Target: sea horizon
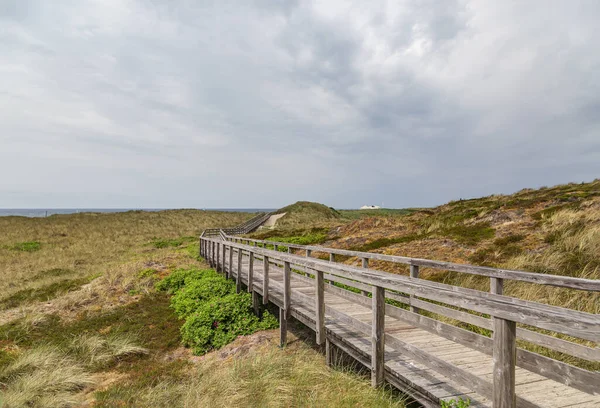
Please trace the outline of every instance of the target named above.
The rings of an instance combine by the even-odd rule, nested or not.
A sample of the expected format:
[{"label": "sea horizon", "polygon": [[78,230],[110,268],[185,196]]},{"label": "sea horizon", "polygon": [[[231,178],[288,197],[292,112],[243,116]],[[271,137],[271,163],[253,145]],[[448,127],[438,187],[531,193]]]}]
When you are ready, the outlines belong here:
[{"label": "sea horizon", "polygon": [[41,218],[53,215],[62,215],[82,213],[116,213],[132,211],[142,211],[153,212],[169,210],[186,209],[193,209],[205,211],[241,212],[253,213],[256,212],[270,212],[276,210],[271,208],[267,209],[263,208],[200,208],[182,207],[180,208],[0,208],[0,217],[5,216],[17,216],[33,218]]}]

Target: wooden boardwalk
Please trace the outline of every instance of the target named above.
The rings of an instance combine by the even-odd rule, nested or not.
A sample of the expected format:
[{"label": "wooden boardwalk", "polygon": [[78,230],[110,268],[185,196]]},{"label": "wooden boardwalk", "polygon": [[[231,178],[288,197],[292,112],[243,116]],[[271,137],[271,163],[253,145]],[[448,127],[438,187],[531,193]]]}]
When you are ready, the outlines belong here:
[{"label": "wooden boardwalk", "polygon": [[[239,289],[254,293],[254,302],[272,302],[280,308],[281,338],[285,344],[287,319],[292,316],[316,331],[317,343],[325,342],[329,363],[333,352],[339,349],[372,370],[373,385],[378,386],[384,380],[410,395],[426,406],[439,406],[440,400],[470,399],[471,406],[492,407],[600,407],[600,378],[597,372],[589,371],[516,348],[515,338],[523,336],[533,341],[541,339],[565,351],[572,350],[578,357],[589,356],[589,361],[598,361],[598,349],[560,340],[563,344],[524,329],[513,330],[513,349],[502,353],[496,349],[501,341],[452,326],[440,320],[425,316],[426,309],[488,328],[501,327],[494,320],[465,312],[468,302],[460,302],[460,308],[449,298],[428,296],[425,289],[447,286],[415,278],[397,277],[406,280],[401,291],[394,291],[393,275],[306,257],[317,247],[288,246],[288,251],[304,249],[306,255],[296,255],[258,247],[263,241],[244,240],[251,246],[231,241],[239,239],[221,234],[215,238],[202,237],[201,252],[215,267],[237,281]],[[528,307],[517,320],[535,326],[528,315],[538,316],[542,328],[546,329],[565,324],[559,331],[579,335],[590,341],[598,341],[600,323],[597,316],[500,296],[512,306]],[[496,300],[494,295],[462,288],[464,299],[484,293],[480,302]],[[410,306],[398,307],[382,302],[389,298]],[[514,362],[501,362],[507,353]],[[509,375],[514,376],[503,382],[497,378]],[[497,320],[507,316],[490,313]],[[388,287],[373,286],[374,280]],[[333,285],[333,281],[343,284],[344,288]],[[586,285],[588,281],[572,283]],[[565,315],[575,325],[564,320]],[[475,311],[483,312],[479,305]],[[548,321],[552,316],[557,322]]]}]

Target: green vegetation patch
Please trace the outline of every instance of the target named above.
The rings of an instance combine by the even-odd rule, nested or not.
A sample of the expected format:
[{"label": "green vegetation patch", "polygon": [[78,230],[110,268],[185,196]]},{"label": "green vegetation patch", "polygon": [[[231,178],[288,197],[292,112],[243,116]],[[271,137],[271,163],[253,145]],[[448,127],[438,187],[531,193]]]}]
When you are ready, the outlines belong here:
[{"label": "green vegetation patch", "polygon": [[443,228],[439,233],[444,236],[447,236],[452,238],[458,242],[469,245],[474,245],[483,240],[493,238],[495,234],[495,229],[491,227],[489,223],[480,223],[472,225],[464,225],[460,224],[453,226]]},{"label": "green vegetation patch", "polygon": [[429,234],[413,234],[405,236],[392,238],[381,238],[362,245],[354,246],[350,247],[349,250],[363,252],[367,252],[381,248],[390,246],[396,244],[403,243],[407,243],[426,238]]},{"label": "green vegetation patch", "polygon": [[45,301],[56,297],[60,294],[68,292],[77,289],[90,281],[89,278],[80,278],[76,279],[71,279],[61,280],[39,288],[30,288],[21,290],[1,300],[0,301],[0,309],[6,309],[13,308],[25,303],[36,301]]},{"label": "green vegetation patch", "polygon": [[16,251],[27,252],[35,252],[40,250],[41,248],[41,243],[37,241],[26,241],[28,242],[23,242],[17,243],[11,246],[8,248]]},{"label": "green vegetation patch", "polygon": [[156,286],[161,290],[175,294],[171,300],[171,306],[180,319],[186,320],[181,329],[182,340],[185,345],[192,348],[196,354],[203,354],[213,349],[217,349],[233,341],[237,336],[251,334],[257,331],[269,329],[277,327],[277,319],[267,310],[263,310],[260,318],[254,314],[250,293],[235,293],[235,287],[233,283],[211,269],[200,270],[192,269],[177,271]]},{"label": "green vegetation patch", "polygon": [[309,233],[305,235],[285,237],[279,237],[277,236],[266,239],[269,241],[287,243],[299,245],[312,245],[321,244],[325,242],[328,238],[326,233],[318,232],[320,233]]}]

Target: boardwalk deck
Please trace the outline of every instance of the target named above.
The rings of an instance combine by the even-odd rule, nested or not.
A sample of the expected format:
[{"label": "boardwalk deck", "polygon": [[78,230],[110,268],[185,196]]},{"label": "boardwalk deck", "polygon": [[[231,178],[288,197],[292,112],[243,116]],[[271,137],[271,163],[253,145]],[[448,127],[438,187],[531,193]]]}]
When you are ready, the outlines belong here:
[{"label": "boardwalk deck", "polygon": [[[439,401],[460,398],[471,400],[471,406],[488,407],[494,406],[489,399],[475,391],[476,387],[466,387],[464,381],[458,381],[453,372],[447,376],[412,359],[411,354],[394,349],[388,344],[394,339],[446,362],[490,383],[494,382],[494,362],[491,355],[435,334],[406,320],[385,314],[385,380],[408,393],[426,406],[439,406]],[[371,298],[326,284],[325,289],[325,322],[326,336],[329,342],[371,369],[372,349],[371,327],[373,316]],[[567,407],[580,407],[585,408],[600,407],[600,396],[588,393],[520,367],[515,367],[517,406],[558,408]],[[305,269],[293,267],[290,282],[291,292],[289,314],[315,331],[317,323],[315,278],[304,276]],[[269,301],[284,308],[284,270],[282,261],[272,260],[278,256],[274,250],[269,266],[268,293]],[[237,248],[233,257],[228,254],[232,247],[228,245],[226,254],[221,254],[218,265],[235,279],[248,286],[249,254],[243,250],[241,274],[238,267]],[[263,296],[264,267],[262,257],[254,255],[251,290]]]}]

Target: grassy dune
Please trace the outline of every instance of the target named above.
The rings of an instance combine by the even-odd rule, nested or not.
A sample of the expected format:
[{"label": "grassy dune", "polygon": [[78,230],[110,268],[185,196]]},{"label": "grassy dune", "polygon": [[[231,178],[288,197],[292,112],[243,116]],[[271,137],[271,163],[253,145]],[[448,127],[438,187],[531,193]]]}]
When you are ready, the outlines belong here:
[{"label": "grassy dune", "polygon": [[[199,322],[189,312],[197,300],[194,296],[204,296],[220,283],[198,254],[197,234],[205,228],[236,225],[250,218],[251,214],[182,210],[153,213],[87,214],[63,215],[39,219],[0,216],[0,383],[0,405],[8,407],[59,407],[84,406],[108,407],[241,406],[362,406],[373,400],[376,407],[402,407],[402,401],[386,390],[372,391],[367,379],[346,370],[332,371],[326,367],[323,355],[306,343],[298,341],[282,351],[272,339],[278,335],[273,331],[242,337],[232,344],[214,352],[235,337],[236,333],[215,332],[205,344],[198,344]],[[206,281],[192,283],[185,294],[160,291],[161,283],[187,271],[207,273]],[[235,293],[225,296],[236,315],[249,301],[242,295],[238,306]],[[254,331],[272,324],[255,323]],[[210,351],[201,357],[192,355],[193,350],[200,354]],[[183,348],[182,339],[193,348]]]}]

